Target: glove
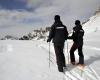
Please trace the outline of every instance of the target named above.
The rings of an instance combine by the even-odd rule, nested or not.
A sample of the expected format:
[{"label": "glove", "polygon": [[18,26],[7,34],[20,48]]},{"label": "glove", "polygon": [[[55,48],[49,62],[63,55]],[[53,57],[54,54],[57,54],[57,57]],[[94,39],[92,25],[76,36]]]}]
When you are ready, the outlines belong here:
[{"label": "glove", "polygon": [[47,39],[47,42],[50,42],[50,39]]},{"label": "glove", "polygon": [[72,36],[68,36],[67,39],[73,39],[73,37]]}]

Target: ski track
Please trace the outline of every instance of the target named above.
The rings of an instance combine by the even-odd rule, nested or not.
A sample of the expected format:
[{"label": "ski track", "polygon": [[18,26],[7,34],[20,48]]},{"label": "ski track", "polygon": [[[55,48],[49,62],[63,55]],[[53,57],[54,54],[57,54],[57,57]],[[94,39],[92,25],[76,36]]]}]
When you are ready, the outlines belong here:
[{"label": "ski track", "polygon": [[[57,80],[61,80],[61,77],[55,76],[56,73],[57,74],[58,73],[54,71],[55,74],[53,76],[52,74],[51,75],[52,71],[49,71],[48,65],[48,61],[45,59],[49,56],[46,56],[44,51],[39,48],[36,47],[37,43],[36,45],[36,42],[27,42],[26,40],[26,43],[18,41],[17,40],[15,44],[15,41],[13,44],[13,41],[7,41],[7,42],[9,43],[5,43],[6,41],[2,41],[1,43],[0,41],[0,80],[48,80],[46,79],[50,80],[54,80],[53,79]],[[39,64],[36,63],[37,60]],[[35,49],[35,53],[34,51]],[[32,45],[33,44],[35,45]]]},{"label": "ski track", "polygon": [[[53,51],[53,50],[54,49],[50,50],[50,62],[54,64],[55,66],[56,64],[55,56]],[[45,47],[47,46],[42,44],[37,46],[41,48],[46,52],[49,53],[49,50],[47,49],[48,47]],[[52,47],[53,46],[50,47],[51,49]],[[49,57],[48,60],[49,62]]]},{"label": "ski track", "polygon": [[[65,74],[66,74],[65,77],[68,78],[69,77],[69,79],[72,79],[72,80],[87,80],[88,79],[88,80],[99,80],[100,79],[96,72],[94,71],[94,69],[92,68],[93,72],[90,73],[90,71],[88,72],[88,71],[83,71],[83,72],[80,72],[80,75],[78,74],[79,72],[77,73],[77,71],[74,71],[74,70],[68,71]],[[96,47],[92,47],[92,46],[85,46],[85,48],[87,48],[87,49],[100,50],[97,48]],[[44,50],[48,52],[49,52],[46,46],[42,44],[38,46],[41,47]],[[94,74],[95,75],[95,77],[92,75],[91,74]],[[54,54],[52,50],[51,53]],[[85,77],[82,76],[84,74]],[[76,76],[78,76],[76,77]],[[88,48],[87,47],[88,47]],[[56,63],[55,63],[56,64]],[[96,78],[95,78],[96,77]],[[67,80],[67,79],[66,79]]]},{"label": "ski track", "polygon": [[[24,52],[22,52],[22,54],[20,54],[20,50],[23,51],[20,48],[18,49],[18,47],[23,47],[23,48],[35,48],[36,49],[36,51],[39,51],[37,49],[39,48],[41,48],[39,49],[41,52],[46,55],[48,53],[49,50],[48,50],[48,45],[45,44],[45,43],[42,43],[42,44],[39,43],[38,44],[34,42],[34,45],[33,46],[30,46],[30,44],[32,44],[33,42],[31,42],[30,44],[20,45],[18,43],[16,46],[14,44],[11,44],[9,43],[9,44],[4,43],[4,44],[0,45],[0,54],[1,56],[5,56],[6,57],[5,60],[3,61],[3,58],[1,59],[0,60],[4,62],[0,63],[1,65],[4,65],[5,67],[3,67],[1,66],[2,71],[0,71],[1,72],[5,71],[4,73],[6,73],[5,77],[6,76],[6,78],[4,78],[4,76],[3,76],[2,77],[0,76],[0,80],[7,80],[7,78],[12,80],[13,79],[14,80],[14,79],[17,79],[17,80],[22,80],[22,79],[27,80],[28,78],[27,77],[26,78],[22,78],[22,76],[30,76],[29,80],[32,80],[32,78],[34,79],[32,76],[34,76],[33,72],[35,72],[37,74],[35,76],[37,79],[40,79],[40,80],[47,80],[48,77],[50,78],[50,76],[53,76],[52,79],[49,80],[52,80],[54,76],[56,76],[56,75],[51,75],[51,74],[47,73],[44,71],[44,72],[40,72],[39,73],[35,70],[32,68],[34,65],[37,65],[36,62],[34,62],[35,59],[31,57],[35,57],[36,55],[32,55],[33,53],[31,51],[33,51],[32,49],[31,51],[27,51],[27,49]],[[78,75],[77,71],[74,71],[74,72],[73,71],[66,72],[66,74],[67,76],[64,77],[68,78],[68,77],[71,78],[72,80],[82,80],[82,77]],[[50,47],[51,48],[52,59],[54,59],[55,58],[55,55],[54,55],[54,50],[52,45]],[[47,62],[45,62],[45,59],[43,59],[44,58],[44,56],[40,56],[38,55],[39,59],[43,60],[45,62],[45,64],[48,64]],[[8,69],[8,68],[11,69],[12,68],[13,71],[16,71],[14,72],[15,74],[12,73],[12,71],[10,71],[10,70],[6,71],[6,69]],[[90,49],[93,48],[95,50],[95,48],[90,46],[89,47],[88,46],[85,46],[86,48],[88,47]],[[91,76],[88,71],[86,75],[90,77]],[[55,67],[58,68],[56,67],[56,61],[55,60],[52,60],[54,62]],[[17,74],[19,71],[21,74],[20,76]],[[93,73],[98,77],[100,77],[96,74],[96,72]],[[29,61],[25,60],[26,58],[29,59]],[[17,53],[14,53],[14,51],[18,51]],[[30,60],[33,61],[32,63],[29,62]],[[14,76],[13,78],[10,78],[11,77],[11,75]],[[20,66],[20,68],[17,68],[17,66]],[[24,53],[29,53],[29,54],[24,54]],[[17,60],[17,57],[19,58],[19,60]],[[10,68],[10,66],[9,65],[11,65],[12,67]],[[11,74],[8,75],[8,73],[11,73]],[[33,65],[32,63],[36,63]],[[45,57],[48,58],[48,56]],[[9,64],[9,62],[12,62]],[[29,70],[26,69],[29,68]],[[5,75],[2,73],[2,75]],[[94,80],[97,80],[94,78]],[[22,57],[23,54],[24,56]],[[56,80],[59,79],[57,78]],[[8,55],[7,53],[9,53]],[[7,54],[6,56],[5,54]],[[23,58],[23,60],[21,58]],[[22,64],[22,62],[24,63]],[[41,65],[43,64],[41,63]],[[29,67],[29,65],[31,66]],[[40,66],[39,64],[38,66]],[[53,65],[51,67],[53,67]],[[93,71],[95,70],[93,69]],[[85,80],[84,78],[83,80]],[[38,53],[38,52],[35,52]],[[37,48],[37,47],[39,47]],[[30,56],[32,56],[30,57]],[[11,58],[11,57],[13,57]],[[52,69],[54,69],[52,68]],[[24,70],[26,70],[24,71]],[[54,71],[52,70],[52,71]],[[75,73],[73,74],[73,73]],[[76,77],[76,76],[78,76]],[[18,42],[19,43],[19,42]],[[96,49],[97,50],[97,49]],[[18,53],[19,52],[19,53]],[[13,53],[14,53],[14,54]],[[6,62],[7,61],[7,62]],[[40,62],[40,61],[39,62]],[[22,69],[23,68],[23,69]],[[16,70],[15,70],[16,69]],[[18,78],[17,78],[18,77]],[[93,77],[92,78],[93,78]],[[67,79],[66,80],[67,80]]]}]

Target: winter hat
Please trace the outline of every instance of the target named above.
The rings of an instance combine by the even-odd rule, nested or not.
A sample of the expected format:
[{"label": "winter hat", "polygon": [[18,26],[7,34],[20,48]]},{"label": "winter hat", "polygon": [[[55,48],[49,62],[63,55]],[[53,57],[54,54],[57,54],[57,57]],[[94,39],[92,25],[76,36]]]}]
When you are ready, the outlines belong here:
[{"label": "winter hat", "polygon": [[75,22],[75,25],[79,25],[80,23],[79,19],[78,21],[77,19]]},{"label": "winter hat", "polygon": [[59,21],[60,20],[60,16],[59,15],[55,15],[54,19],[55,21]]}]

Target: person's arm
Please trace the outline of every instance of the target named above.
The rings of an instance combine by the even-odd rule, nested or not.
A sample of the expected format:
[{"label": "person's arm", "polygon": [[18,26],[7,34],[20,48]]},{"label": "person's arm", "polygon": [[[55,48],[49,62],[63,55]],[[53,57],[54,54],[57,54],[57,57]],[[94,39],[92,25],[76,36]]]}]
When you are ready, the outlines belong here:
[{"label": "person's arm", "polygon": [[68,36],[68,39],[73,39],[74,32],[73,34],[72,32],[70,36]]},{"label": "person's arm", "polygon": [[74,26],[72,35],[67,38],[69,39],[75,39],[77,35],[77,30],[75,28]]},{"label": "person's arm", "polygon": [[72,36],[68,36],[68,39],[73,39],[73,37]]},{"label": "person's arm", "polygon": [[47,41],[48,42],[52,41],[51,40],[54,36],[54,26],[52,26],[50,31],[49,34]]},{"label": "person's arm", "polygon": [[84,34],[84,30],[82,28],[80,31],[79,29],[78,38],[78,39],[83,38]]},{"label": "person's arm", "polygon": [[68,33],[66,25],[64,31],[65,29],[65,40],[69,39],[68,38]]}]

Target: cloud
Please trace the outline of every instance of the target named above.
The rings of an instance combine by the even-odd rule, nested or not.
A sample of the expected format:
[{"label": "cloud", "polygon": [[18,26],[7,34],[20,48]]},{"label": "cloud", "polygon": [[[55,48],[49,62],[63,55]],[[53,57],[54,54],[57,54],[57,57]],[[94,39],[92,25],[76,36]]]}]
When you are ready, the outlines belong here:
[{"label": "cloud", "polygon": [[40,15],[43,16],[52,16],[56,14],[60,14],[64,19],[65,20],[66,18],[67,22],[70,18],[70,22],[74,17],[74,21],[76,19],[81,19],[82,21],[88,19],[97,9],[100,5],[100,0],[91,0],[93,1],[89,0],[85,0],[87,1],[81,0],[58,0],[60,1],[56,0],[49,0],[51,1],[45,0],[28,0],[28,4],[32,6],[31,7],[35,8],[34,9],[34,13],[35,12]]},{"label": "cloud", "polygon": [[[1,32],[4,36],[4,33],[8,32],[9,33],[13,33],[18,35],[17,31],[20,30],[20,35],[30,31],[33,31],[31,30],[38,27],[42,27],[51,26],[54,20],[53,19],[54,15],[57,14],[61,15],[61,18],[64,24],[67,25],[68,29],[73,27],[74,25],[74,21],[77,19],[81,19],[79,20],[83,21],[87,20],[90,16],[92,16],[95,11],[97,10],[100,5],[100,0],[58,0],[60,1],[56,0],[14,0],[15,2],[17,1],[16,7],[17,6],[19,6],[16,10],[16,8],[12,9],[13,10],[9,9],[5,9],[2,7],[4,7],[3,3],[0,3],[0,34]],[[24,4],[24,8],[18,5],[19,3]],[[21,11],[17,9],[23,9]],[[13,4],[11,3],[7,5]],[[3,0],[0,1],[0,2],[3,1]],[[27,10],[28,8],[29,10],[29,11]],[[6,0],[8,1],[10,0]]]},{"label": "cloud", "polygon": [[3,36],[8,35],[6,34],[10,34],[20,36],[32,31],[34,29],[38,27],[42,27],[42,25],[40,25],[45,23],[42,22],[43,20],[40,16],[35,14],[36,13],[25,11],[20,11],[12,10],[14,11],[8,10],[0,10],[0,37]]}]

